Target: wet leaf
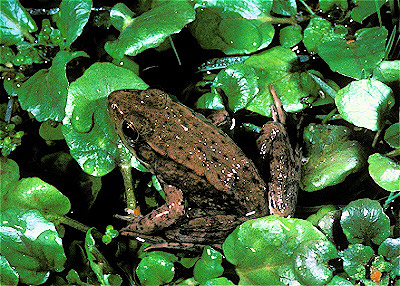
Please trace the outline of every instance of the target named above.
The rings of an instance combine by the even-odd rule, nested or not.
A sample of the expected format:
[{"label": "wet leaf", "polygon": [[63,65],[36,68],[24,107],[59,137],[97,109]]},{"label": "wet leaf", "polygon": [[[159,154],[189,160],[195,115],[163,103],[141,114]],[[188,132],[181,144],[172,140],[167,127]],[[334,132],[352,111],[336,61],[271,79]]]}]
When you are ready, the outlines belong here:
[{"label": "wet leaf", "polygon": [[343,208],[341,219],[340,223],[346,236],[350,243],[360,243],[369,244],[372,242],[379,245],[390,235],[390,221],[388,217],[384,212],[378,201],[367,199],[358,199],[360,200],[353,201]]},{"label": "wet leaf", "polygon": [[19,275],[22,283],[37,285],[44,283],[48,278],[50,271],[62,271],[66,260],[61,239],[58,235],[53,224],[45,219],[38,210],[32,210],[24,211],[17,209],[9,209],[1,213],[0,232],[0,241],[2,254]]},{"label": "wet leaf", "polygon": [[3,208],[19,208],[28,210],[31,209],[36,209],[45,214],[56,214],[62,216],[69,212],[71,207],[69,199],[61,193],[58,189],[36,177],[31,178],[24,178],[17,182],[9,186],[9,190],[2,198]]},{"label": "wet leaf", "polygon": [[368,246],[365,246],[361,244],[353,244],[355,245],[350,245],[347,249],[339,253],[343,260],[343,266],[345,271],[349,276],[349,277],[357,280],[361,280],[365,279],[366,273],[366,266],[374,254],[374,252],[372,248]]},{"label": "wet leaf", "polygon": [[326,34],[327,33],[332,33],[333,31],[331,24],[329,21],[323,18],[319,17],[315,17],[310,20],[310,22],[304,31],[304,37],[303,41],[308,51],[313,53],[317,53],[318,51],[318,47],[323,38]]},{"label": "wet leaf", "polygon": [[393,267],[391,274],[393,278],[395,275],[400,276],[400,238],[388,238],[379,246],[378,251],[378,253],[383,256],[392,263]]},{"label": "wet leaf", "polygon": [[370,76],[372,72],[383,59],[385,54],[385,45],[388,32],[384,27],[363,28],[355,32],[355,40],[347,40],[345,35],[338,37],[324,36],[321,42],[318,46],[318,53],[328,64],[332,70],[341,74],[357,79]]},{"label": "wet leaf", "polygon": [[272,11],[275,13],[287,16],[295,16],[297,12],[297,4],[295,0],[276,0],[278,1],[273,1]]},{"label": "wet leaf", "polygon": [[[247,18],[247,16],[242,16],[239,11],[233,9],[229,9],[231,2],[233,5],[246,2],[244,1],[225,1],[228,4],[222,8],[218,5],[208,8],[197,9],[196,20],[190,27],[192,33],[199,43],[204,49],[218,49],[222,51],[226,54],[248,54],[266,47],[271,43],[274,35],[274,27],[269,23],[262,19]],[[235,7],[246,15],[245,11]],[[241,9],[252,8],[246,6]],[[248,11],[249,14],[255,11]],[[224,1],[217,2],[217,4]],[[270,1],[263,1],[267,3]]]},{"label": "wet leaf", "polygon": [[140,262],[136,269],[136,273],[142,285],[160,285],[171,282],[174,276],[175,272],[174,262],[177,261],[177,257],[169,253],[159,251],[155,251],[146,255]]},{"label": "wet leaf", "polygon": [[372,1],[353,1],[356,6],[352,9],[351,13],[351,17],[356,21],[360,23],[365,19],[372,14],[377,12],[380,8],[387,1],[383,0],[376,0]]},{"label": "wet leaf", "polygon": [[68,91],[68,100],[66,116],[62,130],[70,150],[71,154],[85,172],[94,176],[102,176],[114,169],[116,163],[123,159],[127,161],[135,160],[129,151],[123,146],[118,149],[118,137],[115,131],[107,110],[106,103],[107,97],[112,91],[122,89],[146,89],[148,86],[134,73],[124,68],[118,67],[110,63],[96,63],[87,69],[83,76],[72,83]]},{"label": "wet leaf", "polygon": [[366,155],[362,146],[356,141],[349,141],[350,131],[347,127],[342,126],[315,124],[311,124],[305,128],[303,136],[306,144],[306,155],[309,159],[302,167],[302,176],[301,181],[302,189],[306,191],[314,191],[343,182],[346,177],[350,174],[359,171],[364,165],[366,161]]},{"label": "wet leaf", "polygon": [[341,8],[341,10],[346,11],[348,8],[348,4],[346,0],[321,0],[319,1],[320,9],[324,12],[326,12],[336,7],[336,6]]},{"label": "wet leaf", "polygon": [[400,79],[400,60],[395,60],[393,61],[382,61],[376,68],[373,72],[373,79],[380,80],[378,81],[386,82],[399,81]]},{"label": "wet leaf", "polygon": [[298,25],[292,25],[284,28],[280,30],[279,38],[280,42],[283,47],[291,47],[298,44],[303,38],[302,33],[302,28]]},{"label": "wet leaf", "polygon": [[223,249],[227,260],[236,266],[236,271],[240,278],[239,284],[264,285],[287,285],[291,284],[308,285],[323,285],[332,279],[332,271],[327,264],[330,259],[337,257],[337,253],[335,248],[320,231],[313,227],[311,223],[300,219],[284,218],[273,215],[266,217],[247,221],[235,229],[233,233],[229,235],[223,245]]},{"label": "wet leaf", "polygon": [[394,100],[393,93],[390,87],[379,81],[373,80],[359,80],[351,82],[351,83],[338,91],[335,100],[339,112],[342,118],[357,126],[367,128],[373,131],[376,131],[382,128],[384,122],[384,118],[386,114],[394,104]]},{"label": "wet leaf", "polygon": [[13,269],[5,257],[0,255],[0,274],[1,272],[0,280],[0,284],[2,285],[15,286],[18,284],[19,276],[17,272]]},{"label": "wet leaf", "polygon": [[198,282],[203,283],[211,279],[219,277],[223,273],[224,269],[221,265],[222,261],[222,254],[210,247],[206,246],[203,251],[201,258],[197,261],[193,270],[194,277]]},{"label": "wet leaf", "polygon": [[24,40],[24,36],[30,36],[29,33],[36,31],[37,27],[35,22],[27,11],[23,7],[18,0],[8,0],[6,1],[0,1],[0,44],[8,45],[12,45]]},{"label": "wet leaf", "polygon": [[396,192],[400,191],[400,164],[399,164],[387,157],[383,156],[378,153],[370,155],[368,159],[369,167],[368,169],[371,176],[378,185],[388,191],[392,192]]},{"label": "wet leaf", "polygon": [[200,284],[202,286],[222,286],[222,285],[226,286],[235,285],[234,283],[229,280],[225,277],[218,277],[220,278],[215,278],[208,280],[204,283]]},{"label": "wet leaf", "polygon": [[77,57],[84,56],[88,56],[83,52],[75,52],[71,53],[67,51],[61,50],[53,60],[52,66],[48,69],[42,69],[37,72],[21,85],[21,87],[15,90],[22,108],[32,113],[38,121],[44,121],[50,119],[56,121],[60,121],[64,118],[67,95],[68,81],[66,75],[66,66],[68,62]]},{"label": "wet leaf", "polygon": [[148,11],[135,18],[121,33],[118,39],[114,41],[106,43],[104,48],[114,59],[122,59],[124,55],[134,56],[147,49],[157,47],[169,36],[180,31],[184,26],[194,20],[195,16],[194,10],[188,2],[184,1],[170,1],[172,2],[167,2]]},{"label": "wet leaf", "polygon": [[[10,184],[18,181],[20,176],[18,164],[14,161],[5,157],[0,157],[0,178],[1,184],[0,193],[0,197],[2,197],[6,194],[9,189]],[[4,206],[3,207],[0,203],[0,209],[2,210]]]},{"label": "wet leaf", "polygon": [[90,13],[92,6],[92,0],[85,0],[77,1],[63,0],[60,5],[60,9],[58,13],[54,15],[55,20],[58,28],[61,32],[61,34],[66,40],[66,47],[69,47],[77,38],[82,32],[84,27],[88,21]]}]

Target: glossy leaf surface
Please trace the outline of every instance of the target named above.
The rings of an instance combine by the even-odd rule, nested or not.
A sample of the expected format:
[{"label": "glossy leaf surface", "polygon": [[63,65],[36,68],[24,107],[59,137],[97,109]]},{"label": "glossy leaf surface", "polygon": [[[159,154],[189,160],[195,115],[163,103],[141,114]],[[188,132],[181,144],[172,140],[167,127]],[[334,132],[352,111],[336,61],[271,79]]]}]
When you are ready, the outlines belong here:
[{"label": "glossy leaf surface", "polygon": [[349,141],[350,131],[348,128],[343,126],[311,124],[305,128],[303,136],[306,144],[306,157],[310,158],[302,167],[302,176],[301,181],[302,189],[306,191],[314,191],[343,182],[346,177],[350,174],[359,171],[365,163],[366,159],[366,155],[363,148],[358,141]]},{"label": "glossy leaf surface", "polygon": [[134,73],[124,68],[118,67],[110,63],[94,63],[84,74],[84,75],[71,84],[68,93],[67,113],[62,130],[73,157],[80,165],[83,170],[89,174],[96,176],[101,176],[106,174],[115,168],[115,162],[122,160],[130,161],[133,157],[128,150],[122,146],[118,149],[118,137],[115,131],[107,110],[106,103],[108,95],[114,90],[125,89],[146,89],[148,86]]},{"label": "glossy leaf surface", "polygon": [[63,271],[66,259],[61,240],[57,233],[53,224],[45,219],[38,210],[32,210],[24,211],[17,209],[9,209],[1,213],[0,232],[1,253],[18,273],[22,283],[37,285],[44,283],[47,279],[50,271]]},{"label": "glossy leaf surface", "polygon": [[346,236],[350,243],[362,243],[369,244],[372,242],[379,245],[381,243],[390,235],[390,221],[388,217],[384,212],[378,201],[367,199],[359,199],[348,204],[343,210],[340,223]]},{"label": "glossy leaf surface", "polygon": [[171,282],[175,274],[174,263],[177,259],[174,255],[164,252],[159,251],[155,251],[150,253],[143,258],[136,269],[136,273],[143,286],[144,285],[161,285],[166,283]]},{"label": "glossy leaf surface", "polygon": [[400,165],[393,160],[387,157],[383,156],[378,153],[370,155],[368,159],[369,167],[368,169],[371,176],[377,184],[386,190],[392,192],[396,192],[400,191]]},{"label": "glossy leaf surface", "polygon": [[238,227],[226,240],[222,246],[227,260],[236,266],[236,271],[240,278],[239,284],[264,285],[286,285],[290,284],[313,285],[323,285],[332,279],[332,273],[327,264],[330,259],[337,257],[337,253],[335,248],[320,231],[313,227],[311,223],[300,219],[284,218],[274,215],[266,217],[247,221]]},{"label": "glossy leaf surface", "polygon": [[339,90],[335,98],[335,103],[342,118],[357,126],[367,128],[373,131],[381,129],[384,121],[384,117],[388,111],[394,104],[394,100],[393,93],[390,87],[379,81],[373,80],[361,80],[357,81],[354,81],[345,87]]},{"label": "glossy leaf surface", "polygon": [[345,250],[339,253],[343,260],[343,266],[345,271],[349,276],[349,277],[357,280],[361,280],[365,278],[366,272],[366,266],[369,261],[374,254],[373,250],[370,246],[366,246],[361,244],[352,244]]},{"label": "glossy leaf surface", "polygon": [[222,254],[212,248],[208,246],[204,248],[201,258],[196,262],[193,272],[195,279],[201,283],[203,283],[208,280],[216,278],[222,274],[224,270],[221,265],[222,261]]}]

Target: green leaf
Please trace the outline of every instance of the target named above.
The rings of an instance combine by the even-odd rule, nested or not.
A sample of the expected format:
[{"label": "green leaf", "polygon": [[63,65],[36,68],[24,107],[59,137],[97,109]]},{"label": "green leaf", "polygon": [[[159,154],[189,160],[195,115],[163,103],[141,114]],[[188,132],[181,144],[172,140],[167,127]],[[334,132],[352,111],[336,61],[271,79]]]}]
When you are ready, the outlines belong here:
[{"label": "green leaf", "polygon": [[400,122],[397,122],[397,123],[390,125],[388,129],[386,129],[384,138],[386,142],[387,143],[388,143],[390,147],[395,148],[400,148]]},{"label": "green leaf", "polygon": [[399,164],[387,157],[383,156],[378,153],[376,153],[369,156],[368,160],[369,166],[369,173],[375,182],[381,187],[388,191],[392,192],[396,192],[400,191],[400,164]]},{"label": "green leaf", "polygon": [[20,276],[20,281],[23,283],[36,285],[44,283],[47,279],[50,271],[55,271],[59,272],[63,270],[66,259],[63,248],[61,239],[58,235],[53,224],[45,219],[38,210],[34,210],[22,211],[18,209],[9,209],[1,213],[0,232],[0,237],[1,253]]},{"label": "green leaf", "polygon": [[355,34],[355,40],[348,41],[344,35],[340,37],[333,37],[328,35],[322,38],[321,42],[318,46],[318,52],[322,59],[326,61],[332,70],[341,74],[358,79],[364,78],[370,76],[379,63],[384,58],[385,52],[385,45],[388,32],[384,27],[375,27],[373,28],[366,28],[358,30]]},{"label": "green leaf", "polygon": [[[246,16],[241,16],[239,11],[231,11],[229,3],[238,4],[238,1],[226,1],[227,5],[223,8],[216,7],[197,9],[196,20],[190,27],[192,33],[199,43],[204,49],[218,49],[222,51],[226,54],[249,54],[266,47],[271,43],[274,35],[274,27],[269,23],[262,19],[246,19]],[[245,0],[239,2],[246,4]],[[244,9],[249,7],[241,7]],[[267,3],[270,1],[264,1]]]},{"label": "green leaf", "polygon": [[116,162],[133,160],[131,153],[124,147],[118,147],[118,137],[115,131],[107,110],[106,103],[108,95],[113,91],[123,89],[145,89],[149,86],[143,82],[136,74],[124,68],[118,67],[110,63],[95,63],[86,70],[84,75],[71,84],[68,93],[68,101],[66,109],[66,117],[63,122],[62,130],[65,138],[70,149],[71,154],[85,172],[94,176],[102,176],[113,170]]},{"label": "green leaf", "polygon": [[82,32],[84,27],[88,21],[90,13],[92,6],[92,0],[85,0],[77,1],[63,0],[60,5],[60,11],[55,15],[55,19],[57,26],[61,32],[61,34],[66,40],[66,47],[68,48],[78,37]]},{"label": "green leaf", "polygon": [[273,4],[273,0],[217,0],[213,1],[198,1],[195,6],[196,9],[200,7],[203,8],[208,8],[212,7],[219,8],[225,10],[229,12],[235,12],[240,14],[243,18],[252,19],[258,18],[262,18],[269,14]]},{"label": "green leaf", "polygon": [[348,204],[343,210],[340,223],[346,236],[350,243],[361,243],[370,244],[372,242],[379,245],[390,235],[390,221],[388,217],[384,212],[378,201],[367,199],[359,199]]},{"label": "green leaf", "polygon": [[187,24],[194,20],[195,16],[194,10],[190,4],[186,1],[170,1],[172,2],[167,2],[144,13],[134,19],[131,24],[122,31],[118,39],[112,42],[107,42],[104,48],[113,58],[122,59],[124,55],[134,56],[147,49],[157,47],[170,35],[178,32]]},{"label": "green leaf", "polygon": [[355,284],[353,284],[348,280],[344,278],[337,275],[335,275],[332,280],[328,283],[327,282],[326,286],[352,286]]},{"label": "green leaf", "polygon": [[[0,198],[4,196],[8,191],[11,184],[16,182],[18,181],[20,176],[19,172],[19,168],[18,164],[14,161],[5,157],[0,157],[0,179],[1,183],[0,194]],[[0,204],[0,209],[3,210],[4,205]]]},{"label": "green leaf", "polygon": [[321,232],[314,228],[310,222],[299,219],[289,218],[282,218],[276,215],[250,220],[237,227],[233,233],[229,235],[223,245],[224,254],[229,262],[236,266],[236,271],[240,278],[239,284],[252,285],[323,285],[332,279],[332,271],[328,265],[328,260],[337,257],[336,249]]},{"label": "green leaf", "polygon": [[63,134],[61,129],[62,125],[49,120],[43,122],[40,126],[39,131],[39,135],[45,140],[63,140],[64,138]]},{"label": "green leaf", "polygon": [[382,255],[393,264],[392,275],[392,277],[397,276],[395,275],[400,276],[400,238],[388,238],[379,246],[378,251],[379,254]]},{"label": "green leaf", "polygon": [[303,135],[307,150],[306,155],[309,159],[302,167],[302,176],[301,181],[302,189],[309,192],[318,190],[343,182],[346,177],[350,174],[358,171],[364,166],[366,159],[364,149],[358,141],[349,141],[350,131],[347,127],[330,125],[315,124],[311,124],[305,128]]},{"label": "green leaf", "polygon": [[332,34],[333,30],[329,21],[323,18],[319,17],[315,17],[310,20],[310,22],[304,31],[304,37],[303,41],[308,51],[312,53],[317,53],[318,51],[318,47],[323,38],[328,32]]},{"label": "green leaf", "polygon": [[24,178],[17,182],[12,184],[9,190],[2,198],[6,208],[15,208],[17,207],[23,209],[36,209],[45,214],[49,213],[51,214],[64,215],[69,212],[71,207],[69,199],[53,186],[36,177],[31,178]]},{"label": "green leaf", "polygon": [[297,44],[303,39],[301,26],[297,25],[292,25],[284,28],[280,30],[279,38],[280,42],[283,47],[291,47]]},{"label": "green leaf", "polygon": [[297,12],[297,5],[295,0],[277,0],[273,1],[272,11],[275,13],[280,14],[286,16],[295,16]]},{"label": "green leaf", "polygon": [[343,260],[343,266],[346,273],[352,278],[357,280],[361,280],[365,279],[366,271],[366,266],[369,261],[374,254],[374,252],[372,248],[368,246],[365,246],[361,244],[353,244],[355,245],[350,245],[347,249],[339,253]]},{"label": "green leaf", "polygon": [[373,131],[376,131],[381,129],[383,125],[386,113],[394,104],[394,100],[393,93],[390,87],[379,81],[373,80],[361,80],[357,81],[354,81],[345,87],[339,90],[335,98],[335,102],[342,118],[357,126],[367,128]]},{"label": "green leaf", "polygon": [[400,60],[396,60],[392,61],[382,61],[376,68],[373,72],[373,79],[379,80],[385,82],[399,81],[400,79]]},{"label": "green leaf", "polygon": [[336,6],[341,8],[341,10],[345,11],[348,9],[348,5],[347,0],[319,0],[319,8],[325,13],[332,9]]},{"label": "green leaf", "polygon": [[18,0],[8,0],[6,1],[0,1],[0,44],[8,45],[12,45],[24,40],[24,36],[31,40],[32,36],[28,34],[37,30],[36,24],[29,14],[20,3]]},{"label": "green leaf", "polygon": [[155,251],[146,255],[140,262],[136,269],[136,273],[142,285],[160,285],[171,282],[175,274],[174,262],[177,261],[177,257],[176,257],[171,254],[159,251]]},{"label": "green leaf", "polygon": [[236,285],[225,277],[218,277],[220,278],[215,278],[208,280],[205,282],[200,284],[200,286],[220,286],[224,285],[225,286]]},{"label": "green leaf", "polygon": [[201,258],[197,261],[193,270],[194,277],[198,282],[203,283],[211,279],[219,277],[223,273],[224,269],[221,265],[222,261],[222,254],[210,247],[206,246],[203,251]]},{"label": "green leaf", "polygon": [[378,11],[383,4],[385,4],[386,0],[375,0],[371,1],[353,1],[356,6],[352,9],[351,13],[351,17],[356,21],[360,23],[369,16],[374,13]]},{"label": "green leaf", "polygon": [[44,121],[50,119],[56,121],[60,121],[64,119],[68,85],[68,81],[66,75],[66,66],[68,62],[77,57],[84,56],[88,56],[83,52],[75,52],[71,53],[67,51],[61,50],[57,54],[53,61],[52,66],[48,69],[42,69],[37,72],[21,85],[21,87],[15,90],[18,96],[22,108],[32,113],[38,121]]},{"label": "green leaf", "polygon": [[16,286],[18,284],[19,276],[17,272],[13,269],[5,257],[0,255],[0,274],[1,272],[0,281],[0,285]]},{"label": "green leaf", "polygon": [[222,98],[219,94],[209,93],[205,93],[207,94],[204,94],[199,98],[195,104],[196,109],[197,108],[210,109],[224,109],[224,104]]},{"label": "green leaf", "polygon": [[122,31],[131,24],[134,20],[135,13],[130,10],[125,4],[121,3],[118,3],[111,9],[110,14],[110,19],[113,26],[120,31]]}]

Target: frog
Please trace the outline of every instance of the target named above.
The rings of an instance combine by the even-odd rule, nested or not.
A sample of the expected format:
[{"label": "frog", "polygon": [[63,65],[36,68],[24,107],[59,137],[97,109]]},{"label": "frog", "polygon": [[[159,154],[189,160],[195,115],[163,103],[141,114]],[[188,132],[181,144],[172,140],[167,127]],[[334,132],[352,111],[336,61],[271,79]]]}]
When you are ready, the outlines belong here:
[{"label": "frog", "polygon": [[[260,149],[260,156],[269,161],[269,166],[277,170],[270,172],[270,183],[266,183],[255,165],[228,135],[219,129],[209,121],[181,103],[172,100],[168,94],[158,89],[149,88],[145,90],[128,89],[113,91],[108,97],[108,111],[120,140],[129,150],[160,182],[165,193],[165,203],[154,210],[144,215],[128,216],[116,215],[128,222],[127,226],[121,229],[120,233],[151,244],[146,250],[163,248],[199,250],[208,245],[219,248],[229,233],[242,223],[248,220],[274,214],[282,216],[292,216],[297,196],[298,174],[293,153],[284,126],[277,117],[271,122],[265,124],[257,143]],[[290,170],[285,172],[286,166],[282,160],[289,160]],[[286,185],[281,181],[289,178],[289,190],[285,190]],[[275,148],[280,148],[280,152],[270,152]]]}]

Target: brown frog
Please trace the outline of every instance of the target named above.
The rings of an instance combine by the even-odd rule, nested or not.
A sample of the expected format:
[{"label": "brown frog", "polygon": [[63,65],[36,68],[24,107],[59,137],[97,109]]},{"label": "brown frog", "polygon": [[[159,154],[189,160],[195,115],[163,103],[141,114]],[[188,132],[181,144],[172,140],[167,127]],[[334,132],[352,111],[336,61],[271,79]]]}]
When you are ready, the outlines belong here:
[{"label": "brown frog", "polygon": [[[261,149],[262,156],[270,160],[271,173],[269,187],[263,180],[254,164],[229,137],[209,122],[185,106],[171,100],[167,94],[157,89],[142,90],[121,90],[112,92],[108,98],[108,108],[118,134],[123,143],[162,183],[166,196],[165,204],[146,215],[133,217],[120,217],[129,221],[129,225],[121,230],[122,235],[134,236],[138,240],[152,243],[154,248],[198,249],[205,245],[219,246],[233,229],[241,223],[247,220],[272,214],[287,216],[293,213],[297,195],[298,171],[294,165],[295,160],[283,125],[278,122],[267,123],[263,128],[263,134],[257,142]],[[288,177],[290,186],[288,191],[284,188]],[[290,160],[289,165],[280,160]],[[281,150],[272,152],[276,147]]]}]

